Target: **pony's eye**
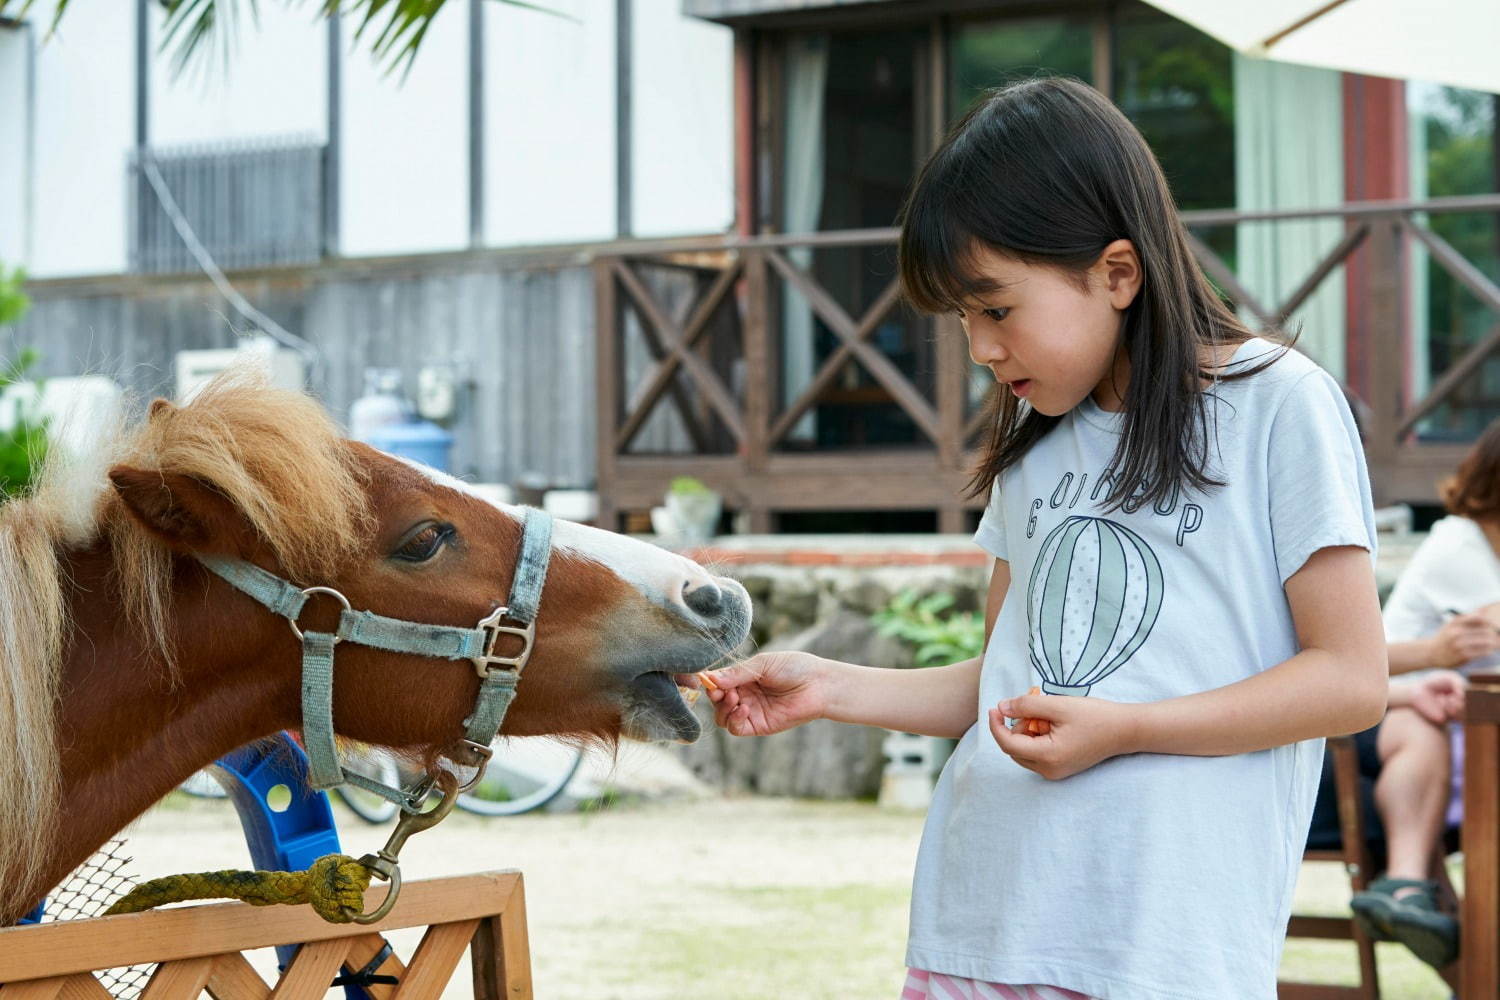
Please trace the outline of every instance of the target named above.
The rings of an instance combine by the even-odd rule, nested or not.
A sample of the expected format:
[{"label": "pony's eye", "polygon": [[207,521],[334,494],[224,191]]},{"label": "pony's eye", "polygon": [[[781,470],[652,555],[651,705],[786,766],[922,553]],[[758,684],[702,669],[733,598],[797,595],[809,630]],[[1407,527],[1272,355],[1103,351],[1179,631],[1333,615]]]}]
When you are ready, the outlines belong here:
[{"label": "pony's eye", "polygon": [[426,561],[434,556],[453,535],[455,530],[452,525],[445,524],[429,523],[404,540],[392,555],[395,559],[417,563]]}]

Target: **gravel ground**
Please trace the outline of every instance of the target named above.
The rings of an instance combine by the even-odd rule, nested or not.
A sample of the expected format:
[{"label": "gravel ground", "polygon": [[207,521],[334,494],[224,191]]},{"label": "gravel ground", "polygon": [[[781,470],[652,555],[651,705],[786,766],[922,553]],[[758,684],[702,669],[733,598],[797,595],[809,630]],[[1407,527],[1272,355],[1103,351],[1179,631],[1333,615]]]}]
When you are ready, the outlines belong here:
[{"label": "gravel ground", "polygon": [[[910,878],[922,817],[862,803],[684,796],[671,801],[628,802],[597,811],[484,820],[461,813],[410,840],[402,861],[409,879],[505,868],[519,868],[525,875],[536,997],[566,1000],[767,1000],[778,997],[894,1000],[899,990]],[[227,803],[173,796],[128,830],[131,870],[138,878],[235,866],[247,860],[236,818]],[[1432,973],[1394,945],[1381,945],[1383,994],[1390,1000],[1443,1000],[1449,995]],[[1352,946],[1325,942],[1293,942],[1288,946],[1286,970],[1328,982],[1352,982]],[[1305,912],[1337,912],[1347,904],[1347,883],[1336,865],[1308,865],[1299,889],[1298,908]],[[356,855],[380,846],[386,834],[337,806],[345,850]],[[469,996],[469,976],[461,969],[444,997]],[[396,951],[409,958],[416,932],[393,934]],[[275,960],[268,952],[252,955],[252,962],[270,979]]]}]

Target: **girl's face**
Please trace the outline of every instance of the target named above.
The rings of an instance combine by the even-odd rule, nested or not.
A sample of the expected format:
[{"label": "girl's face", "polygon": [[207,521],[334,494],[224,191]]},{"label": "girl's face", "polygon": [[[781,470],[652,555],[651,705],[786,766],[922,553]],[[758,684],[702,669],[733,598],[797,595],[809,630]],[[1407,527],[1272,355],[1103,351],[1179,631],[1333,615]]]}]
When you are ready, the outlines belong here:
[{"label": "girl's face", "polygon": [[973,265],[997,290],[979,295],[959,314],[973,362],[990,368],[996,379],[1042,414],[1056,416],[1067,413],[1091,394],[1104,410],[1121,410],[1129,373],[1128,357],[1120,348],[1123,313],[1139,292],[1142,270],[1132,243],[1122,239],[1111,243],[1083,276],[1084,282],[1058,268],[1024,263],[981,246],[974,250]]}]

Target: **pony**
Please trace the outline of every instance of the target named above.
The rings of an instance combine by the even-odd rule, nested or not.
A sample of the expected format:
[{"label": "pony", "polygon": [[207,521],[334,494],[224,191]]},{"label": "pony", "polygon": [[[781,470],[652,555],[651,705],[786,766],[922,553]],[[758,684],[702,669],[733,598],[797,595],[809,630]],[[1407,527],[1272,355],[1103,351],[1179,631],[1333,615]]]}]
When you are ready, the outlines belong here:
[{"label": "pony", "polygon": [[[34,491],[0,506],[0,785],[9,800],[0,811],[0,927],[13,923],[104,842],[188,776],[231,750],[300,725],[300,643],[284,620],[208,570],[202,559],[241,559],[303,587],[334,587],[359,608],[418,623],[470,627],[506,600],[521,544],[525,509],[490,503],[451,478],[345,439],[315,400],[242,371],[219,377],[184,406],[158,399],[134,425],[99,429],[96,455],[73,461],[50,456]],[[552,735],[612,745],[622,737],[691,742],[701,729],[680,690],[697,684],[689,675],[732,654],[749,632],[750,602],[742,586],[656,545],[561,520],[553,526],[550,569],[535,620],[535,645],[500,735]],[[391,748],[436,775],[443,750],[459,741],[480,680],[467,664],[347,644],[339,647],[333,685],[333,724],[339,737]],[[340,608],[316,592],[294,625],[330,630]]]}]

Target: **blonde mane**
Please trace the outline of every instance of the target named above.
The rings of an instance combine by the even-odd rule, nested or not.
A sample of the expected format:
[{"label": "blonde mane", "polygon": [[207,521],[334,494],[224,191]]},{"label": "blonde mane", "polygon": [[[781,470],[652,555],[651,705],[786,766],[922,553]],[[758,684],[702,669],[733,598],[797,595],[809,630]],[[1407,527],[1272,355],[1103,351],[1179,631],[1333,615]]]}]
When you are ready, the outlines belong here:
[{"label": "blonde mane", "polygon": [[55,729],[60,671],[71,631],[61,559],[70,550],[106,544],[113,559],[113,595],[131,633],[151,638],[153,654],[176,679],[169,624],[174,559],[170,550],[133,518],[105,476],[112,465],[187,475],[209,484],[237,508],[283,570],[294,579],[319,583],[367,543],[371,514],[362,473],[332,422],[316,402],[300,393],[271,388],[259,374],[242,370],[218,377],[185,407],[157,404],[137,427],[100,430],[109,444],[85,462],[50,456],[33,494],[0,505],[0,782],[14,805],[0,811],[0,912],[24,902],[7,897],[39,877],[57,820],[59,777]]}]

